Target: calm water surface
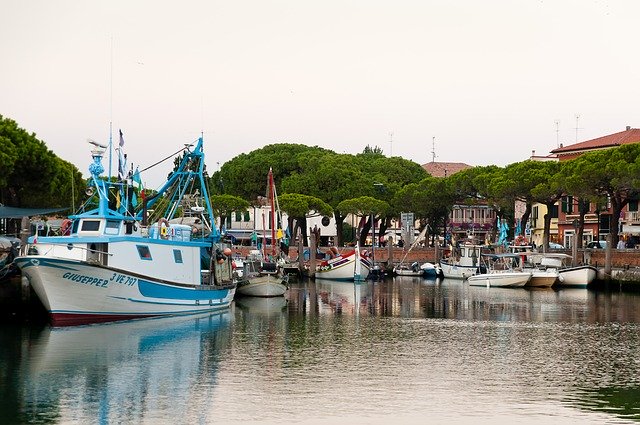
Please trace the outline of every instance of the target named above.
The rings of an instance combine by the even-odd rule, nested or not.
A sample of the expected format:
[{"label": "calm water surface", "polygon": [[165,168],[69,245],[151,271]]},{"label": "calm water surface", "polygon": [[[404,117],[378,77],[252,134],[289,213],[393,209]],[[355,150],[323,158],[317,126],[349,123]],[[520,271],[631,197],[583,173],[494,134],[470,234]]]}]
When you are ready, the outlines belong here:
[{"label": "calm water surface", "polygon": [[158,319],[65,328],[31,325],[0,325],[0,423],[173,423],[227,424],[290,423],[309,424],[360,423],[584,423],[603,424],[640,422],[640,296],[636,294],[591,292],[584,289],[536,290],[470,287],[459,281],[433,281],[411,278],[398,278],[383,282],[362,284],[322,282],[293,284],[286,299],[242,298],[223,314]]}]

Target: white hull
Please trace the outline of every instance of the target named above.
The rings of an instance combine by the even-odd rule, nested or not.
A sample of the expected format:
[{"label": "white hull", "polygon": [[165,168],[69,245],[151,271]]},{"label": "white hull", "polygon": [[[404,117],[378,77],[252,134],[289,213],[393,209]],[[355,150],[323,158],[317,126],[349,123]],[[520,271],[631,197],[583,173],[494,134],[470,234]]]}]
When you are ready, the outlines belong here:
[{"label": "white hull", "polygon": [[445,278],[458,279],[466,279],[476,274],[477,274],[478,268],[477,266],[464,266],[455,264],[451,264],[445,261],[440,261],[440,268]]},{"label": "white hull", "polygon": [[256,297],[274,297],[283,296],[287,290],[287,286],[283,282],[281,277],[276,274],[263,274],[250,277],[245,282],[239,283],[236,292],[240,295]]},{"label": "white hull", "polygon": [[46,309],[50,312],[52,320],[55,325],[136,318],[166,315],[190,314],[227,308],[232,300],[235,292],[235,287],[223,288],[211,285],[171,283],[117,269],[89,264],[85,262],[38,255],[17,258],[16,261]]},{"label": "white hull", "polygon": [[[316,273],[316,278],[335,280],[353,281],[357,272],[356,267],[356,254],[355,252],[344,257],[342,256],[336,258],[329,261],[317,268]],[[362,279],[366,279],[370,270],[370,262],[364,258],[360,258],[360,274]]]},{"label": "white hull", "polygon": [[523,287],[528,283],[532,275],[530,272],[492,272],[494,273],[480,274],[475,275],[468,278],[469,285],[474,286],[497,287]]},{"label": "white hull", "polygon": [[559,276],[559,272],[549,269],[551,270],[536,270],[532,271],[532,276],[529,282],[524,286],[531,287],[550,287],[558,280]]},{"label": "white hull", "polygon": [[586,266],[569,267],[558,270],[559,274],[559,284],[563,286],[578,287],[585,287],[595,279],[597,275],[597,270],[592,266],[584,265]]}]

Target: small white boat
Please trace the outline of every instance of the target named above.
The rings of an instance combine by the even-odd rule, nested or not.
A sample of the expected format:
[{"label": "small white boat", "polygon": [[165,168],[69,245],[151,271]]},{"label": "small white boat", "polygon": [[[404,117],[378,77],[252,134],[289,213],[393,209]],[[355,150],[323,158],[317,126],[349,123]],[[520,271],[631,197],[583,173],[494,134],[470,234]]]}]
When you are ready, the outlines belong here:
[{"label": "small white boat", "polygon": [[339,280],[350,281],[366,279],[372,267],[371,263],[366,256],[360,255],[359,249],[339,253],[333,258],[323,261],[317,266],[316,277],[322,279]]},{"label": "small white boat", "polygon": [[243,278],[238,282],[238,286],[236,292],[238,295],[258,297],[270,297],[283,296],[286,292],[288,288],[288,276],[285,275],[283,267],[279,264],[275,262],[265,262],[259,250],[253,250],[250,255],[243,263]]},{"label": "small white boat", "polygon": [[597,269],[590,265],[571,266],[567,265],[572,259],[571,255],[560,253],[547,253],[542,255],[540,262],[541,267],[544,267],[548,270],[556,270],[559,274],[557,284],[562,286],[573,287],[585,287],[592,282],[597,276]]},{"label": "small white boat", "polygon": [[518,264],[519,259],[517,255],[511,254],[483,254],[483,259],[487,266],[487,272],[482,274],[477,274],[470,276],[467,280],[471,286],[502,287],[523,287],[529,282],[532,276],[531,271],[526,271],[519,269]]},{"label": "small white boat", "polygon": [[524,268],[523,270],[527,271],[531,271],[532,275],[531,280],[524,286],[531,287],[550,287],[556,283],[559,278],[559,274],[557,270],[548,269],[546,270],[534,268]]},{"label": "small white boat", "polygon": [[460,279],[466,279],[478,273],[482,245],[470,244],[462,244],[462,245],[453,249],[449,258],[440,260],[439,266],[442,273],[445,278]]}]

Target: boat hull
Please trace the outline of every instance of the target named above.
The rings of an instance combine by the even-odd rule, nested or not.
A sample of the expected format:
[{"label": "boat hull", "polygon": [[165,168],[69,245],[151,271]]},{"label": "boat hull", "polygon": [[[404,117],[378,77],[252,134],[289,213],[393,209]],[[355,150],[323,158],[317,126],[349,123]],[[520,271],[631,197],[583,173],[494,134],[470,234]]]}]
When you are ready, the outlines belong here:
[{"label": "boat hull", "polygon": [[239,283],[236,291],[238,295],[257,297],[273,297],[282,296],[286,293],[287,287],[283,282],[282,278],[274,274],[265,274],[251,277],[249,277],[245,282]]},{"label": "boat hull", "polygon": [[[348,281],[357,280],[353,277],[356,275],[356,254],[354,253],[344,257],[339,257],[320,265],[316,271],[316,278],[335,280]],[[368,276],[371,268],[371,264],[366,258],[360,258],[360,264],[361,266],[360,275],[362,279],[366,279]]]},{"label": "boat hull", "polygon": [[597,274],[597,270],[594,266],[584,265],[586,266],[569,267],[558,270],[559,274],[558,284],[562,286],[573,287],[585,287],[596,279]]},{"label": "boat hull", "polygon": [[440,269],[442,273],[445,278],[458,279],[466,279],[478,273],[478,266],[467,266],[454,264],[444,261],[440,261]]},{"label": "boat hull", "polygon": [[497,287],[522,287],[526,285],[531,278],[531,273],[525,272],[501,272],[497,273],[478,274],[470,277],[466,280],[468,280],[469,285],[474,286]]},{"label": "boat hull", "polygon": [[546,270],[537,270],[532,272],[532,276],[525,286],[530,287],[550,287],[555,284],[558,279],[559,275],[558,271]]},{"label": "boat hull", "polygon": [[80,261],[40,256],[16,257],[16,263],[20,268],[51,317],[52,325],[67,325],[170,315],[191,314],[224,309],[229,307],[235,293],[235,285],[220,287],[212,285],[189,285],[166,282],[125,271]]}]

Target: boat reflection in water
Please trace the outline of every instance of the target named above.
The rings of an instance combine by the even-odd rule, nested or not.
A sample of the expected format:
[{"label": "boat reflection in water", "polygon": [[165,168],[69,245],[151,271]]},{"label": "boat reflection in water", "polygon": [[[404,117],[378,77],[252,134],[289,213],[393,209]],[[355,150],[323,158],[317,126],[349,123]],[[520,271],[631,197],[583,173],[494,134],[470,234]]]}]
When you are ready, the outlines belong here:
[{"label": "boat reflection in water", "polygon": [[[97,417],[101,423],[134,423],[163,421],[170,417],[183,418],[195,402],[209,397],[216,382],[217,353],[226,346],[229,340],[230,312],[224,313],[139,320],[68,328],[51,328],[43,330],[39,337],[32,341],[22,368],[22,394],[25,410],[22,414],[29,420],[30,411],[39,418],[47,417],[63,423],[95,423]],[[206,417],[208,410],[202,410],[199,419],[207,421],[213,419]]]}]

